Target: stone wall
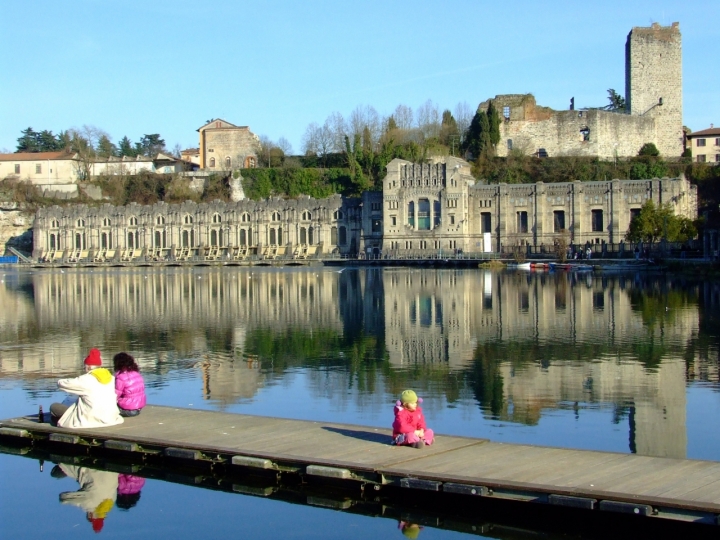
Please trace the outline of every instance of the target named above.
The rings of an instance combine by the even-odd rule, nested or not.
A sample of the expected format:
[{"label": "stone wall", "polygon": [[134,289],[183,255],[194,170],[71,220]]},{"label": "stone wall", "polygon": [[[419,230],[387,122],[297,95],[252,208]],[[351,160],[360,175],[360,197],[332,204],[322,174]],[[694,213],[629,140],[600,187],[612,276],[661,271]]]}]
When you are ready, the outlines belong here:
[{"label": "stone wall", "polygon": [[204,169],[212,171],[228,171],[253,166],[248,160],[256,160],[259,143],[257,136],[246,127],[233,127],[235,128],[204,129],[201,133],[201,137],[204,137],[204,142],[201,146],[205,150]]},{"label": "stone wall", "polygon": [[626,100],[628,111],[634,116],[642,116],[655,118],[657,135],[654,141],[661,154],[668,157],[678,157],[683,153],[682,82],[682,57],[681,36],[678,22],[669,27],[663,27],[656,23],[650,27],[634,27],[628,35],[626,43]]}]

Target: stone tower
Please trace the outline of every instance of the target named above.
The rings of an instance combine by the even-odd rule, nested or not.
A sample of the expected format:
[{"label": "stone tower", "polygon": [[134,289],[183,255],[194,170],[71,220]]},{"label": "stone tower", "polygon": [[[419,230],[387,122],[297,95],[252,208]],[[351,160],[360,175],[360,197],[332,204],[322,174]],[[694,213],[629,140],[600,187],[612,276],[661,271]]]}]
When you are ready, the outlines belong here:
[{"label": "stone tower", "polygon": [[655,142],[662,156],[669,158],[679,157],[683,151],[682,84],[682,63],[681,36],[678,22],[674,22],[669,28],[655,23],[650,27],[634,27],[628,35],[626,43],[626,104],[628,112],[633,115],[649,116],[655,119],[656,138]]}]

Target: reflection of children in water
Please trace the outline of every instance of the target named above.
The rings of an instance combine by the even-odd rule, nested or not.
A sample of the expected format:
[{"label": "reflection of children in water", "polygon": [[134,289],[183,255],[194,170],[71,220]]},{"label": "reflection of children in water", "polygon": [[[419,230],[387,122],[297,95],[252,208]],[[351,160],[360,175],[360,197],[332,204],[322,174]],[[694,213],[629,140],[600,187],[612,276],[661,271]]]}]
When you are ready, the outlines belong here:
[{"label": "reflection of children in water", "polygon": [[402,533],[405,536],[412,539],[418,538],[418,536],[423,527],[415,523],[400,520],[398,524],[398,528]]},{"label": "reflection of children in water", "polygon": [[100,532],[104,524],[104,519],[115,503],[118,492],[118,473],[107,471],[101,471],[73,465],[59,464],[53,469],[52,474],[55,478],[60,478],[64,475],[73,478],[79,483],[80,487],[76,492],[63,492],[58,496],[61,503],[77,506],[85,511],[87,519],[95,532]]},{"label": "reflection of children in water", "polygon": [[145,483],[145,478],[127,474],[120,474],[118,477],[118,484],[116,506],[121,509],[128,510],[136,505],[140,498],[140,492]]}]

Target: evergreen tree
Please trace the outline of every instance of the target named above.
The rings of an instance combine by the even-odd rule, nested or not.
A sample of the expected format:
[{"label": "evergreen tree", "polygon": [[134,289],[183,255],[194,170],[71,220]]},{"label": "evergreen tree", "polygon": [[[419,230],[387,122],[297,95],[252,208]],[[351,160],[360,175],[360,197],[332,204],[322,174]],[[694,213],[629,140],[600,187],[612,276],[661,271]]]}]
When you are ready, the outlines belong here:
[{"label": "evergreen tree", "polygon": [[489,132],[490,142],[495,149],[500,140],[500,119],[499,114],[495,106],[494,101],[491,100],[488,108],[487,113],[489,124]]},{"label": "evergreen tree", "polygon": [[442,115],[441,127],[440,131],[439,142],[447,146],[457,147],[459,142],[459,132],[456,120],[455,119],[450,111],[446,109]]},{"label": "evergreen tree", "polygon": [[105,158],[116,156],[118,150],[116,146],[112,143],[108,136],[102,135],[99,139],[97,145],[96,150],[97,156]]},{"label": "evergreen tree", "polygon": [[37,135],[31,126],[25,130],[21,131],[22,135],[21,137],[17,139],[18,143],[16,149],[16,153],[25,152],[38,152],[37,145]]},{"label": "evergreen tree", "polygon": [[136,143],[136,149],[139,150],[138,154],[150,157],[155,157],[158,153],[166,151],[165,146],[165,141],[161,139],[159,134],[146,134],[141,139],[140,143]]},{"label": "evergreen tree", "polygon": [[132,143],[126,135],[119,141],[118,148],[118,152],[120,157],[135,157],[137,154],[134,148]]}]

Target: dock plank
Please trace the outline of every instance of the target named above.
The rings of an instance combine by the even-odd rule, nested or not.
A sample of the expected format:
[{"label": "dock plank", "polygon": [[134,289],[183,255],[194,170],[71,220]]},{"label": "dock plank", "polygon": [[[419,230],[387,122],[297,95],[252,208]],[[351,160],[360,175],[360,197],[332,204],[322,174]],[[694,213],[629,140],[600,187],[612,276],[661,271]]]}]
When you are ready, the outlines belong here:
[{"label": "dock plank", "polygon": [[391,429],[311,421],[293,420],[171,407],[147,406],[139,417],[129,418],[121,425],[94,429],[70,430],[37,423],[35,415],[4,420],[0,426],[11,426],[39,434],[56,432],[71,433],[97,441],[116,439],[159,448],[178,447],[226,456],[243,455],[296,463],[301,466],[314,464],[347,468],[359,472],[368,472],[392,479],[409,477],[527,491],[540,494],[570,494],[583,497],[625,501],[715,513],[720,513],[720,463],[492,442],[483,439],[438,435],[434,445],[420,449],[390,446]]}]

